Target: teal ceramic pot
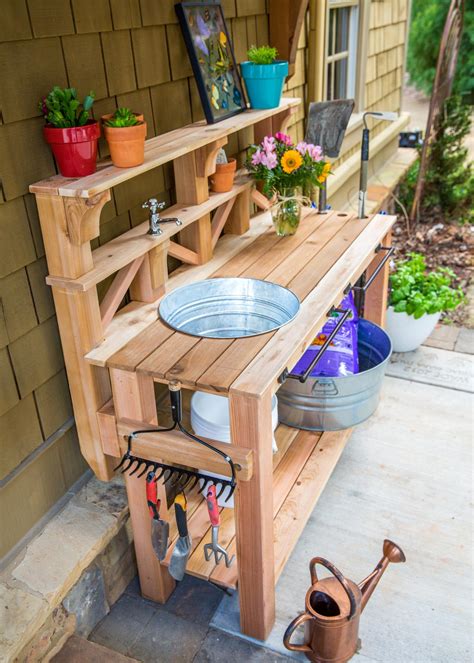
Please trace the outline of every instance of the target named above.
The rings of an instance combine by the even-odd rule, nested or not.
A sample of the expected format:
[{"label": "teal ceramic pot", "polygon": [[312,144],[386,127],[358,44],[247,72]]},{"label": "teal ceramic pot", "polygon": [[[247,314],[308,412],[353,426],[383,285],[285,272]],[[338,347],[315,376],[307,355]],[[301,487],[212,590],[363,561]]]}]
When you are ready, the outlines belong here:
[{"label": "teal ceramic pot", "polygon": [[247,61],[240,64],[242,75],[244,79],[251,107],[255,109],[266,109],[278,107],[281,97],[284,81],[288,73],[288,61],[276,61],[272,64],[260,65]]}]

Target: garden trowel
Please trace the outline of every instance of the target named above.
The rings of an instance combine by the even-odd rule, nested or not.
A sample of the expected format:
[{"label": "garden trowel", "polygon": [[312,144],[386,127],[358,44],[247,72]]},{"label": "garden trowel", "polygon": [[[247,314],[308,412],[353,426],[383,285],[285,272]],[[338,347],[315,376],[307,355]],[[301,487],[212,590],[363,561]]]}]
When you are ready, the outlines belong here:
[{"label": "garden trowel", "polygon": [[146,483],[146,494],[149,511],[152,518],[151,525],[151,539],[154,551],[159,560],[163,561],[166,555],[168,543],[169,531],[169,523],[161,519],[159,514],[160,506],[160,501],[157,497],[157,485],[154,472],[150,472],[147,476]]},{"label": "garden trowel", "polygon": [[169,566],[169,573],[175,580],[180,581],[183,579],[185,573],[187,561],[191,550],[192,543],[191,538],[188,533],[187,522],[187,502],[184,493],[179,493],[175,498],[174,502],[178,532],[179,536],[172,553]]},{"label": "garden trowel", "polygon": [[[346,129],[355,104],[354,99],[339,99],[331,101],[315,102],[310,103],[309,108],[308,119],[305,140],[306,142],[321,146],[324,156],[333,158],[337,158],[339,155]],[[320,191],[319,198],[318,213],[326,213],[327,192],[326,182],[325,181]]]}]

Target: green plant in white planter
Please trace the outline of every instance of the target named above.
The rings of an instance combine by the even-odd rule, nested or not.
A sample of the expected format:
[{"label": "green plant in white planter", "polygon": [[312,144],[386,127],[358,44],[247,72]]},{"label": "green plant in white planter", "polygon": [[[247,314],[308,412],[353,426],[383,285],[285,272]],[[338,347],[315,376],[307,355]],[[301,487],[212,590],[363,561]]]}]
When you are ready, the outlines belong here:
[{"label": "green plant in white planter", "polygon": [[252,108],[259,109],[265,109],[278,107],[281,97],[284,81],[288,73],[288,61],[276,60],[278,54],[275,48],[268,46],[263,46],[259,47],[253,46],[247,51],[248,61],[242,62],[240,66],[247,90],[250,102]]},{"label": "green plant in white planter", "polygon": [[417,253],[411,253],[409,259],[397,264],[394,271],[390,276],[390,299],[386,322],[386,330],[392,340],[393,350],[397,352],[406,352],[414,350],[426,340],[436,325],[442,312],[457,308],[464,300],[464,295],[461,289],[451,287],[455,274],[450,268],[439,268],[427,274],[425,257]]}]

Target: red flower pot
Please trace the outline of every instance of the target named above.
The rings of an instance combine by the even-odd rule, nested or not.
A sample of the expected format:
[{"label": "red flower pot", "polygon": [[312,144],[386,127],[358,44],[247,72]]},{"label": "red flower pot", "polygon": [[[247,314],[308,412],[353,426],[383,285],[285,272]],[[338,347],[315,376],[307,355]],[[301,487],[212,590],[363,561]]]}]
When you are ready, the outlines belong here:
[{"label": "red flower pot", "polygon": [[56,128],[49,124],[44,127],[43,131],[46,142],[50,144],[51,148],[60,172],[65,177],[77,178],[92,174],[96,171],[97,143],[100,133],[99,123],[90,119],[85,125],[68,128]]}]

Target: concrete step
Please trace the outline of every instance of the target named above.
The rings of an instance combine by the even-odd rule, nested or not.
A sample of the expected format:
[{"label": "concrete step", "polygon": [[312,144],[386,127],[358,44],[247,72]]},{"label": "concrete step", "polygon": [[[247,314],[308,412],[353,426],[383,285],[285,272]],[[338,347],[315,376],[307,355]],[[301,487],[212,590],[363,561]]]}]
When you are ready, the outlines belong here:
[{"label": "concrete step", "polygon": [[138,663],[137,659],[131,658],[111,650],[103,646],[73,635],[66,643],[59,653],[51,659],[51,663]]}]

